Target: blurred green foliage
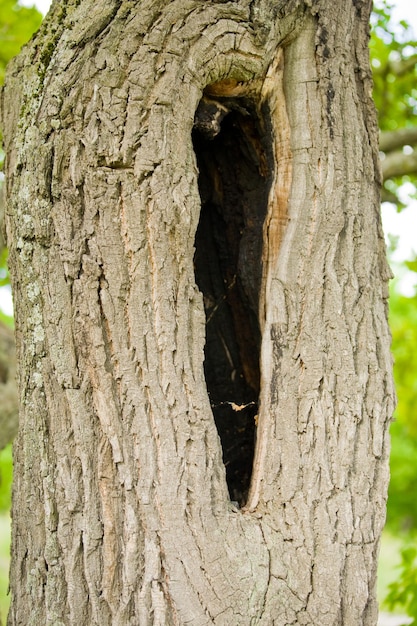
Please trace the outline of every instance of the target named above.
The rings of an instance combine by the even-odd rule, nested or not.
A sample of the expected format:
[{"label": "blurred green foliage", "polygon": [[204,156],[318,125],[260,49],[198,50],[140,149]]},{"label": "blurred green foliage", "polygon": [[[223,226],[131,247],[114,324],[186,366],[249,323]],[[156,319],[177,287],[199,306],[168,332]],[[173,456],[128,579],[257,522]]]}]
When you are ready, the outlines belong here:
[{"label": "blurred green foliage", "polygon": [[21,48],[30,38],[35,31],[39,28],[43,15],[34,7],[29,8],[22,6],[15,0],[1,0],[0,5],[0,85],[4,80],[5,68],[9,60],[16,55],[17,55]]},{"label": "blurred green foliage", "polygon": [[[393,337],[392,348],[395,362],[394,371],[398,400],[394,423],[391,428],[392,443],[391,460],[391,479],[389,493],[387,523],[393,532],[417,530],[417,297],[406,297],[398,291],[398,281],[393,281],[390,294],[390,323]],[[392,18],[392,2],[381,0],[375,5],[371,21],[373,26],[370,49],[374,80],[374,99],[378,110],[379,126],[382,131],[394,132],[398,130],[416,127],[417,101],[417,41],[406,20],[395,25]],[[407,181],[417,187],[417,173],[386,181],[389,190],[396,194],[400,185]],[[401,270],[416,271],[417,259],[410,259]],[[394,251],[397,242],[392,239],[389,252]],[[402,205],[397,203],[399,210]]]},{"label": "blurred green foliage", "polygon": [[11,499],[12,469],[12,445],[10,444],[0,451],[0,514],[10,511]]},{"label": "blurred green foliage", "polygon": [[[32,35],[40,26],[43,16],[35,7],[26,7],[22,6],[15,0],[0,0],[0,86],[4,81],[5,71],[7,63],[16,55],[18,54],[22,46],[29,40]],[[0,286],[8,284],[9,281],[7,269],[7,251],[4,249],[0,249]],[[0,147],[0,170],[2,167],[4,156],[2,149]],[[0,145],[2,137],[0,128]],[[2,202],[1,193],[0,191],[0,202]],[[0,178],[0,187],[2,182]]]},{"label": "blurred green foliage", "polygon": [[388,608],[393,610],[399,606],[408,613],[406,614],[414,619],[413,624],[417,624],[417,618],[417,548],[415,543],[407,545],[401,550],[401,571],[397,579],[389,587],[390,590],[385,602]]},{"label": "blurred green foliage", "polygon": [[[390,322],[392,334],[392,349],[395,361],[394,370],[398,401],[391,430],[391,479],[389,489],[387,517],[387,526],[391,532],[402,538],[401,564],[395,580],[392,584],[384,605],[389,609],[398,608],[417,620],[417,498],[417,295],[408,297],[399,292],[397,279],[391,284],[390,301]],[[410,141],[392,148],[414,156],[415,164],[415,129],[417,125],[417,41],[406,20],[394,25],[392,18],[392,3],[386,0],[376,2],[372,18],[373,31],[370,46],[371,58],[374,80],[374,99],[377,106],[380,130],[391,133],[407,131]],[[412,198],[417,196],[417,174],[413,165],[406,175],[394,176],[384,182],[384,196],[395,202],[399,211],[404,207],[398,197],[399,188],[406,182],[414,185],[414,192],[407,191]],[[413,258],[403,264],[398,273],[417,270],[417,260]],[[394,251],[397,243],[391,239],[390,252]]]},{"label": "blurred green foliage", "polygon": [[370,45],[371,60],[374,82],[374,99],[379,115],[379,126],[382,131],[391,131],[407,125],[415,126],[415,119],[417,100],[417,73],[416,60],[417,42],[408,23],[404,20],[399,23],[394,23],[391,17],[393,2],[378,2],[374,8],[371,22],[373,27]]},{"label": "blurred green foliage", "polygon": [[[372,29],[372,34],[370,42],[370,51],[374,85],[373,97],[378,111],[378,119],[380,130],[391,132],[416,127],[417,103],[417,40],[409,24],[404,19],[399,23],[394,22],[392,18],[392,7],[396,4],[387,0],[377,0],[374,5],[371,21]],[[408,171],[404,174],[388,178],[384,183],[385,199],[395,202],[400,209],[402,205],[398,197],[398,188],[407,181],[417,186],[417,171]],[[415,143],[415,137],[413,139],[412,147]],[[411,147],[405,142],[407,149]],[[404,145],[400,149],[405,150]]]},{"label": "blurred green foliage", "polygon": [[13,328],[14,324],[14,318],[6,314],[0,309],[0,321],[1,321],[5,324],[11,328]]},{"label": "blurred green foliage", "polygon": [[[390,322],[392,334],[392,349],[395,361],[394,371],[398,400],[398,404],[394,415],[395,420],[391,427],[391,459],[390,463],[391,473],[387,512],[387,527],[397,536],[402,538],[401,562],[395,579],[389,587],[389,592],[383,604],[390,610],[399,609],[414,619],[413,624],[417,624],[417,535],[417,294],[410,298],[398,292],[396,280],[391,287],[390,306]],[[409,266],[414,269],[414,261]]]},{"label": "blurred green foliage", "polygon": [[7,250],[8,249],[4,248],[0,252],[0,287],[1,287],[9,283],[9,278],[7,268]]},{"label": "blurred green foliage", "polygon": [[11,505],[12,463],[12,445],[10,444],[0,451],[0,618],[5,621],[0,623],[5,623],[9,606],[8,587],[8,577],[10,554],[10,517],[9,513]]},{"label": "blurred green foliage", "polygon": [[10,516],[3,513],[0,517],[0,615],[2,620],[2,624],[6,624],[7,615],[10,602],[10,598],[8,595],[8,586],[9,582],[8,580],[10,545]]},{"label": "blurred green foliage", "polygon": [[[39,27],[43,18],[42,14],[34,6],[29,8],[22,6],[15,0],[0,0],[0,86],[4,81],[5,73],[7,64],[12,58],[18,54],[22,46],[30,39],[33,34]],[[3,159],[3,153],[0,148],[0,166],[2,165]],[[1,128],[0,130],[0,143],[1,141]]]},{"label": "blurred green foliage", "polygon": [[398,404],[395,413],[395,420],[391,427],[392,446],[391,455],[391,478],[389,491],[388,512],[388,525],[397,531],[417,529],[417,297],[407,297],[399,293],[394,282],[391,289],[390,306],[390,322],[392,334],[392,348],[395,360],[394,371],[398,400]]}]

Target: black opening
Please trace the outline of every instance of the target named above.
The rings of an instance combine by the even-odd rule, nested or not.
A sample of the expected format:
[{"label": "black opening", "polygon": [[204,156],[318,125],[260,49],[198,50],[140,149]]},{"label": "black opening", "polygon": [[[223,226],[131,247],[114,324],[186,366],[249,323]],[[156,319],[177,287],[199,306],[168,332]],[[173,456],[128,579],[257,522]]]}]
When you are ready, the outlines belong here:
[{"label": "black opening", "polygon": [[230,498],[242,505],[246,499],[252,472],[260,382],[259,359],[261,337],[258,316],[259,295],[262,273],[262,252],[263,230],[272,171],[271,133],[265,127],[265,118],[257,114],[252,103],[241,99],[212,99],[203,97],[196,114],[193,135],[193,141],[199,169],[199,188],[201,200],[201,214],[195,240],[195,280],[203,294],[206,317],[205,376],[212,409],[221,441]]}]

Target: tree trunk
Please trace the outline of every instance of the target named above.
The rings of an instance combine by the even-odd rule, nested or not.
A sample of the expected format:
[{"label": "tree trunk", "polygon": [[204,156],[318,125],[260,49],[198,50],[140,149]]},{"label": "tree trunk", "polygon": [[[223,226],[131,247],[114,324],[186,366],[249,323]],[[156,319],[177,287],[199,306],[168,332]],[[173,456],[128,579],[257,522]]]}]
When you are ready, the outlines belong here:
[{"label": "tree trunk", "polygon": [[394,404],[387,320],[387,266],[379,213],[380,169],[367,47],[370,3],[365,0],[273,1],[125,0],[56,2],[37,36],[10,67],[2,105],[7,161],[7,229],[15,303],[21,410],[15,456],[10,625],[237,625],[372,625],[377,619],[375,584],[379,537],[384,523],[388,472],[388,426]]}]

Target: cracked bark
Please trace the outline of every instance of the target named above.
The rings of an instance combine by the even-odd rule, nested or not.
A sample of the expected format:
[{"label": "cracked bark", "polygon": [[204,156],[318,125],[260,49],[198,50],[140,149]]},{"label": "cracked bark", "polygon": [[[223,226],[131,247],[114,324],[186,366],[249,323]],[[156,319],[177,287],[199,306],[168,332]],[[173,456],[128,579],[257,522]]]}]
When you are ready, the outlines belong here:
[{"label": "cracked bark", "polygon": [[[386,307],[388,270],[379,215],[380,172],[367,45],[369,3],[309,2],[143,2],[83,0],[54,5],[39,34],[10,67],[2,103],[7,161],[7,230],[15,303],[21,406],[13,505],[12,603],[8,624],[141,624],[276,624],[376,624],[377,609],[375,594],[376,560],[385,511],[388,476],[388,424],[394,404]],[[241,376],[252,383],[258,406],[256,443],[250,487],[241,510],[231,502],[204,366],[205,335],[212,293],[196,285],[199,243],[197,229],[207,201],[228,222],[227,185],[242,187],[242,206],[230,222],[242,225],[242,240],[228,239],[226,248],[252,251],[243,270],[238,253],[229,254],[223,271],[237,270],[237,278],[220,294],[230,308],[232,337],[221,342],[231,368],[235,340]],[[214,134],[240,133],[237,170],[247,158],[265,181],[262,225],[250,227],[254,202],[244,176],[218,176],[206,158],[212,148],[199,148],[191,137],[202,96],[234,112],[211,120]],[[243,346],[240,306],[252,311],[259,338],[259,370],[257,375]],[[239,407],[256,401],[237,385],[236,397],[218,397]],[[210,174],[211,196],[206,198],[201,171]]]}]

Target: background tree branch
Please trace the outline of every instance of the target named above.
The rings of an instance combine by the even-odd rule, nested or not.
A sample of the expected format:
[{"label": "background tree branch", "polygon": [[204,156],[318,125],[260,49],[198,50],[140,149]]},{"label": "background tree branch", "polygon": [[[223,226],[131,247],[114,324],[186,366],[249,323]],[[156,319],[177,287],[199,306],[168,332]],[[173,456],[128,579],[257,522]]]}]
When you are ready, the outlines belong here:
[{"label": "background tree branch", "polygon": [[405,154],[401,151],[395,151],[385,155],[381,162],[384,180],[409,174],[417,174],[417,152],[413,152],[410,154]]},{"label": "background tree branch", "polygon": [[394,131],[384,131],[380,133],[380,150],[385,153],[390,152],[407,145],[413,146],[413,145],[417,144],[417,127],[405,127]]}]

